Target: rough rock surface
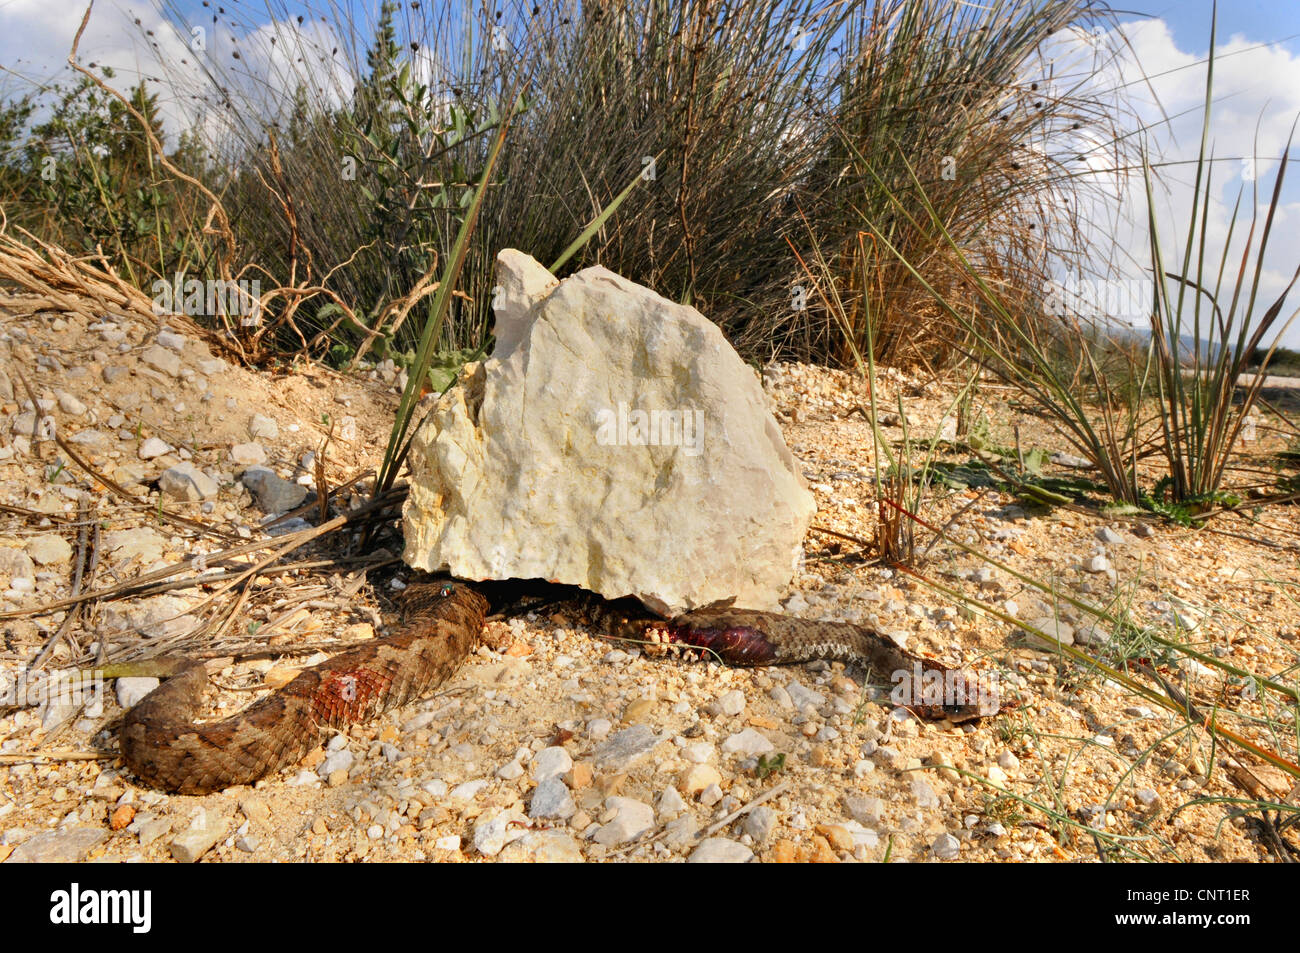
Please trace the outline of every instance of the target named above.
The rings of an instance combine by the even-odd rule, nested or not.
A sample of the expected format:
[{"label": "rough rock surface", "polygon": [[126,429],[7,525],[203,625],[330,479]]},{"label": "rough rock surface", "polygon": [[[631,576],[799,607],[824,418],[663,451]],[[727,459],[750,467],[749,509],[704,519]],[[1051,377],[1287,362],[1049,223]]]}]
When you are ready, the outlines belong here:
[{"label": "rough rock surface", "polygon": [[499,284],[510,291],[498,300],[498,322],[512,347],[466,373],[462,384],[436,404],[411,447],[412,487],[405,518],[406,560],[413,567],[471,578],[542,578],[581,586],[609,597],[632,595],[660,611],[690,608],[734,596],[740,605],[771,607],[794,573],[815,503],[787,448],[757,379],[709,320],[601,267],[585,269],[550,288],[548,272],[515,251],[498,257]]}]

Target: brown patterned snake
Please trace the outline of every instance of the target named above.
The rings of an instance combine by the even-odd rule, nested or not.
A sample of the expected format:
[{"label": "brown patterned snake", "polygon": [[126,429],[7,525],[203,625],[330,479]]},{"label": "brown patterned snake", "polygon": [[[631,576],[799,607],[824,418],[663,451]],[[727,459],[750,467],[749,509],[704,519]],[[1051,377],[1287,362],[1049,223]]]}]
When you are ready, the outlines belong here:
[{"label": "brown patterned snake", "polygon": [[[160,686],[125,714],[119,734],[122,757],[136,777],[153,786],[181,794],[202,794],[254,781],[303,757],[320,743],[321,730],[363,722],[426,695],[456,671],[480,638],[489,601],[469,584],[419,577],[404,592],[401,623],[393,635],[342,653],[298,675],[293,681],[234,716],[215,722],[194,724],[208,679],[205,667],[197,662]],[[664,643],[740,666],[787,664],[823,658],[855,659],[892,678],[906,691],[909,708],[926,717],[964,721],[996,713],[998,704],[976,695],[973,676],[912,655],[868,628],[844,623],[814,621],[714,604],[667,621],[618,612],[616,604],[601,603],[592,615],[616,637]],[[946,691],[932,692],[946,678]]]}]

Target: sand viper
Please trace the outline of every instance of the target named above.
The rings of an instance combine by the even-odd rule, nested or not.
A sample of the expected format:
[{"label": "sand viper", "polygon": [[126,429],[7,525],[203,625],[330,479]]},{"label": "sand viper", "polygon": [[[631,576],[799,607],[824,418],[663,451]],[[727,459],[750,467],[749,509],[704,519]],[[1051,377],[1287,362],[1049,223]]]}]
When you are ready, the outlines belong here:
[{"label": "sand viper", "polygon": [[[473,585],[421,576],[404,591],[400,624],[392,635],[340,654],[306,671],[240,713],[220,721],[195,724],[209,676],[201,662],[189,666],[154,690],[125,714],[119,732],[121,755],[137,779],[174,793],[201,794],[252,782],[303,757],[321,743],[321,728],[341,729],[425,696],[456,671],[479,640],[490,603]],[[903,703],[922,716],[964,721],[995,713],[997,708],[969,674],[908,653],[870,628],[844,623],[816,621],[734,608],[723,602],[664,621],[609,603],[594,602],[593,620],[613,636],[669,646],[741,666],[785,664],[830,658],[857,660],[892,679]]]}]

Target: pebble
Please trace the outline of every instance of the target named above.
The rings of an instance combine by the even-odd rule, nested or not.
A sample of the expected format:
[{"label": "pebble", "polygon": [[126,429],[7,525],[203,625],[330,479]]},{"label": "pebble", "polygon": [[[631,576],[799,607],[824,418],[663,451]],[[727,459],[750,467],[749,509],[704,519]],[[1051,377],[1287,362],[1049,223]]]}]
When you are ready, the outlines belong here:
[{"label": "pebble", "polygon": [[796,680],[792,680],[785,686],[785,690],[796,710],[803,711],[806,707],[811,706],[816,709],[825,704],[826,699],[824,695],[806,687]]},{"label": "pebble", "polygon": [[704,764],[714,759],[716,755],[716,748],[710,742],[696,742],[685,745],[681,750],[681,755],[684,760],[694,764]]},{"label": "pebble", "polygon": [[242,483],[251,493],[260,509],[266,514],[280,514],[296,508],[305,500],[307,493],[306,488],[290,481],[285,480],[268,468],[261,466],[251,466],[246,469],[240,478]]},{"label": "pebble", "polygon": [[654,811],[648,804],[632,798],[617,796],[606,799],[606,808],[614,812],[614,816],[600,827],[593,838],[596,843],[609,847],[621,845],[638,838],[650,830],[654,824]]},{"label": "pebble", "polygon": [[705,839],[695,848],[687,859],[687,863],[747,863],[753,859],[753,851],[739,842],[725,838],[714,837]]},{"label": "pebble", "polygon": [[1090,557],[1083,564],[1083,570],[1094,573],[1103,573],[1112,568],[1108,559],[1103,555],[1098,554]]},{"label": "pebble", "polygon": [[260,443],[254,442],[234,444],[230,450],[230,459],[236,464],[242,466],[256,466],[265,464],[268,458],[265,450]]},{"label": "pebble", "polygon": [[84,415],[88,409],[86,405],[73,395],[65,392],[58,392],[57,397],[59,406],[62,411],[67,414],[74,417],[80,417]]},{"label": "pebble", "polygon": [[531,831],[505,846],[499,856],[502,861],[511,862],[546,863],[581,863],[585,861],[580,846],[575,838],[565,831],[552,829],[548,830]]},{"label": "pebble", "polygon": [[676,818],[687,809],[686,803],[678,792],[677,788],[669,786],[664,789],[659,798],[657,808],[657,817],[662,823]]},{"label": "pebble", "polygon": [[534,757],[531,764],[531,775],[534,781],[539,784],[547,779],[560,777],[572,769],[573,761],[568,751],[562,747],[554,746],[542,749]]},{"label": "pebble", "polygon": [[765,842],[771,834],[777,820],[776,811],[765,805],[761,805],[749,812],[742,825],[743,832],[752,838],[755,843],[761,844]]},{"label": "pebble", "polygon": [[576,813],[577,808],[568,788],[559,776],[550,776],[541,781],[533,791],[529,812],[531,818],[543,820],[550,819],[568,819]]},{"label": "pebble", "polygon": [[118,704],[124,710],[130,709],[152,691],[160,685],[160,679],[156,677],[120,677],[116,680],[115,691]]},{"label": "pebble", "polygon": [[317,774],[320,778],[327,779],[337,772],[350,770],[355,760],[355,755],[346,748],[329,752],[317,768]]},{"label": "pebble", "polygon": [[183,350],[186,342],[184,336],[168,330],[160,330],[155,339],[158,346],[178,351]]},{"label": "pebble", "polygon": [[940,799],[928,782],[921,778],[913,778],[910,782],[909,789],[912,800],[918,808],[926,809],[939,807]]},{"label": "pebble", "polygon": [[187,829],[175,838],[170,845],[170,851],[173,858],[182,863],[193,863],[226,836],[228,825],[227,821],[201,808]]},{"label": "pebble", "polygon": [[743,712],[746,704],[744,694],[738,690],[732,690],[725,693],[716,700],[713,706],[713,711],[717,714],[728,716],[737,716]]},{"label": "pebble", "polygon": [[5,863],[74,863],[83,860],[90,851],[104,843],[109,837],[109,832],[100,828],[84,827],[76,827],[63,831],[52,831],[35,835],[18,846]]},{"label": "pebble", "polygon": [[731,735],[722,742],[721,749],[723,753],[737,755],[744,757],[752,757],[773,752],[775,748],[771,741],[764,735],[752,728],[746,728],[739,732]]},{"label": "pebble", "polygon": [[1049,616],[1042,616],[1029,621],[1030,626],[1041,631],[1047,638],[1028,630],[1022,630],[1029,639],[1039,645],[1045,644],[1050,646],[1058,642],[1065,645],[1073,645],[1075,640],[1075,632],[1073,626],[1057,617]]},{"label": "pebble", "polygon": [[449,799],[468,801],[474,798],[489,785],[488,779],[476,779],[462,783],[451,789],[448,795]]},{"label": "pebble", "polygon": [[149,437],[141,443],[137,453],[140,459],[147,460],[155,458],[171,452],[173,449],[169,444],[157,437]]},{"label": "pebble", "polygon": [[602,769],[616,772],[625,771],[644,760],[661,740],[648,725],[635,725],[611,735],[596,748],[592,756],[597,766]]},{"label": "pebble", "polygon": [[1098,540],[1105,544],[1121,544],[1125,542],[1124,537],[1114,530],[1108,527],[1104,527],[1097,530],[1095,535]]},{"label": "pebble", "polygon": [[69,543],[61,536],[57,534],[44,534],[32,538],[27,543],[25,549],[28,556],[36,563],[42,565],[55,565],[70,561],[72,554],[72,549]]},{"label": "pebble", "polygon": [[155,345],[145,350],[140,356],[140,360],[148,366],[173,377],[179,377],[181,370],[181,360],[176,354],[169,350]]},{"label": "pebble", "polygon": [[163,471],[158,480],[159,490],[164,496],[181,501],[196,502],[213,498],[217,495],[219,488],[216,482],[190,462],[183,462]]},{"label": "pebble", "polygon": [[517,829],[512,831],[510,825],[526,825],[527,821],[518,811],[508,810],[497,812],[479,820],[475,827],[473,841],[475,850],[485,856],[494,856],[500,852],[508,842],[522,836],[523,832]]},{"label": "pebble", "polygon": [[932,843],[932,850],[937,858],[943,860],[954,860],[960,855],[961,842],[953,835],[944,832]]},{"label": "pebble", "polygon": [[273,440],[277,439],[279,435],[278,423],[271,417],[260,414],[254,414],[251,419],[248,428],[251,437]]}]

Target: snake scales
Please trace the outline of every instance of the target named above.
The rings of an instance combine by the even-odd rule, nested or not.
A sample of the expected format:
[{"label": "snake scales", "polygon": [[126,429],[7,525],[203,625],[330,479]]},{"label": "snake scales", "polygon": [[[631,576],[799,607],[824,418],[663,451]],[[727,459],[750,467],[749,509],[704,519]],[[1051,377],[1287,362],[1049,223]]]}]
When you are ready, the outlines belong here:
[{"label": "snake scales", "polygon": [[[401,623],[392,635],[340,654],[300,674],[288,684],[235,715],[219,721],[195,724],[209,676],[201,663],[192,664],[157,688],[125,714],[118,734],[122,758],[137,778],[155,787],[182,794],[201,794],[252,782],[303,757],[320,743],[320,730],[359,723],[424,696],[455,672],[480,639],[489,605],[484,595],[468,584],[424,577],[413,582],[404,593]],[[846,623],[820,622],[714,604],[664,622],[602,604],[592,614],[612,635],[667,644],[741,666],[787,664],[823,658],[856,659],[883,673],[890,673],[916,702],[908,706],[924,716],[964,721],[995,713],[998,706],[974,695],[974,681],[964,673],[909,654],[869,628]],[[947,679],[949,702],[955,677],[959,697],[950,705],[924,688]]]}]

